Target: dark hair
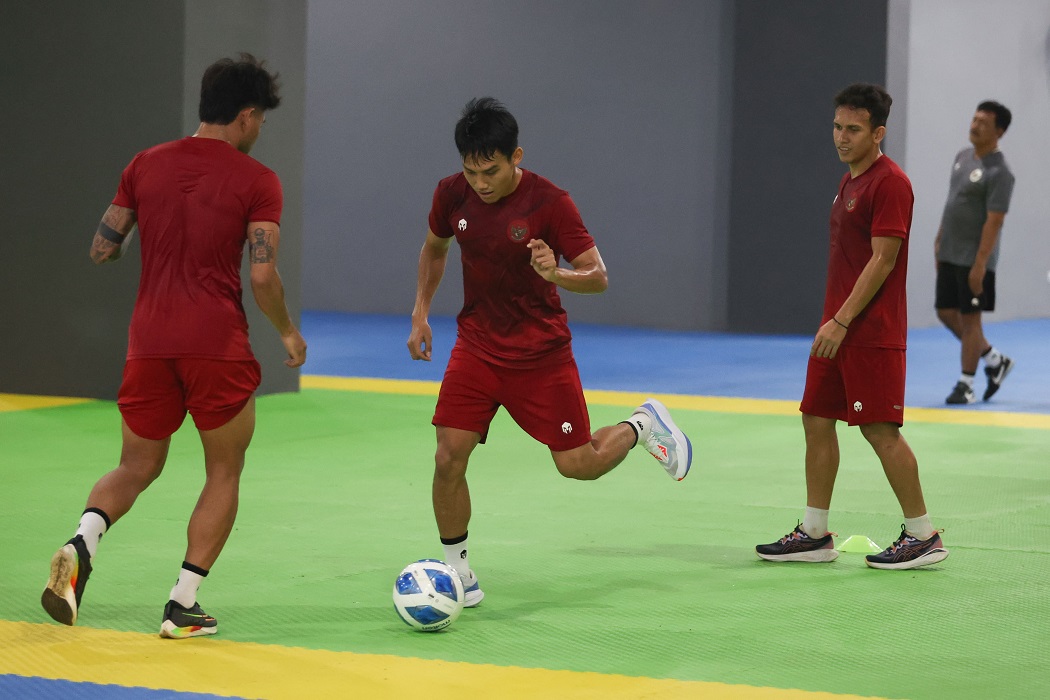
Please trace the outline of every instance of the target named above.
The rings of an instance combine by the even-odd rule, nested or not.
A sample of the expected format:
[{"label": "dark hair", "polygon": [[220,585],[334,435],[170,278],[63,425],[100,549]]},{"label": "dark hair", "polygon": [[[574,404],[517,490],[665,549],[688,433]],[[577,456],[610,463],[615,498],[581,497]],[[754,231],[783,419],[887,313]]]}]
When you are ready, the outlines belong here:
[{"label": "dark hair", "polygon": [[988,100],[980,103],[977,108],[977,111],[994,113],[995,117],[995,125],[997,129],[1001,129],[1004,134],[1012,121],[1012,115],[1010,110],[999,102]]},{"label": "dark hair", "polygon": [[265,71],[264,63],[248,53],[241,53],[237,61],[230,58],[220,59],[207,68],[202,76],[201,93],[198,114],[203,123],[229,125],[244,108],[251,107],[267,110],[276,108],[280,103],[278,74]]},{"label": "dark hair", "polygon": [[836,107],[847,107],[855,109],[865,109],[869,112],[871,125],[873,129],[886,125],[892,103],[892,98],[882,86],[864,83],[856,83],[847,87],[837,94],[834,101]]},{"label": "dark hair", "polygon": [[472,157],[476,159],[491,160],[497,151],[509,159],[518,147],[518,124],[513,116],[502,103],[491,97],[474,98],[467,103],[455,128],[455,143],[462,158]]}]

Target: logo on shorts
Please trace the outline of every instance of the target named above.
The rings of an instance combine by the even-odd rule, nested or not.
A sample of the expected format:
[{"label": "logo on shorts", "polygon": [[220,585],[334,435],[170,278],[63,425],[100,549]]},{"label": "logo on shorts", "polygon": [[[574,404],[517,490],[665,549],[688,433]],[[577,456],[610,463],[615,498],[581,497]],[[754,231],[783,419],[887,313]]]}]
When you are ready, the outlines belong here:
[{"label": "logo on shorts", "polygon": [[507,235],[509,239],[515,242],[520,242],[526,239],[529,233],[527,222],[521,219],[517,219],[510,222],[507,229]]},{"label": "logo on shorts", "polygon": [[847,201],[845,206],[847,211],[850,212],[854,211],[857,201],[856,196]]},{"label": "logo on shorts", "polygon": [[467,223],[466,219],[461,218],[458,223],[458,229],[461,231],[465,231],[467,227]]},{"label": "logo on shorts", "polygon": [[853,405],[854,410],[857,412],[861,412],[863,408],[862,404],[860,401],[856,401]]},{"label": "logo on shorts", "polygon": [[567,434],[571,433],[573,429],[571,423],[567,422],[564,422],[561,427],[563,433]]},{"label": "logo on shorts", "polygon": [[895,405],[893,406],[894,410],[903,410],[903,406],[899,405]]},{"label": "logo on shorts", "polygon": [[972,183],[977,183],[982,179],[983,173],[982,169],[978,168],[970,172],[969,178]]}]

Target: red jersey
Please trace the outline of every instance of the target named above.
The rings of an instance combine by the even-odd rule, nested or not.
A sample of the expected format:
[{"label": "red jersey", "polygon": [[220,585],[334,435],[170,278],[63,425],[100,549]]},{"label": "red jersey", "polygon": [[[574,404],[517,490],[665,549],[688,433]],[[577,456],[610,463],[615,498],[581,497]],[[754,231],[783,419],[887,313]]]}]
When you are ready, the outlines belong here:
[{"label": "red jersey", "polygon": [[520,368],[535,367],[545,362],[571,359],[571,336],[556,285],[541,278],[530,265],[531,253],[526,243],[533,239],[543,239],[559,259],[572,260],[595,245],[568,193],[542,177],[524,169],[516,190],[491,205],[482,201],[459,172],[438,182],[428,220],[431,232],[442,238],[455,236],[461,250],[464,287],[464,305],[457,318],[459,339],[465,349],[495,364]]},{"label": "red jersey", "polygon": [[113,204],[135,210],[140,236],[142,267],[137,298],[129,330],[128,359],[189,357],[231,360],[254,359],[248,336],[248,326],[242,303],[240,273],[248,221],[280,222],[283,200],[281,185],[275,173],[228,143],[214,139],[188,137],[140,152],[125,169]]},{"label": "red jersey", "polygon": [[907,336],[907,313],[906,284],[909,236],[912,219],[914,197],[910,180],[900,167],[883,154],[859,177],[844,176],[831,209],[828,275],[822,323],[829,321],[849,296],[862,271],[872,257],[872,237],[890,236],[902,239],[895,266],[870,302],[851,323],[843,344],[864,347],[905,348]]}]

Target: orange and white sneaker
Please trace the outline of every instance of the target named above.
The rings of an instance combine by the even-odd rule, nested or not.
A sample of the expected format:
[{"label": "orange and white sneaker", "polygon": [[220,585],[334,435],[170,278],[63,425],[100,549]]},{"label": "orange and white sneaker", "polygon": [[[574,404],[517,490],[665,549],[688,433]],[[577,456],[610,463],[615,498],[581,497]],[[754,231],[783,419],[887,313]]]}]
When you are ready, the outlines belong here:
[{"label": "orange and white sneaker", "polygon": [[164,609],[163,619],[160,632],[160,636],[164,638],[178,639],[215,634],[217,630],[217,620],[203,611],[197,602],[190,608],[185,608],[173,600],[169,600]]},{"label": "orange and white sneaker", "polygon": [[[659,461],[670,476],[678,481],[684,479],[690,470],[692,458],[692,446],[689,439],[673,420],[666,406],[654,398],[647,398],[645,402],[637,408],[629,421],[634,425],[639,434],[639,441],[651,455]],[[639,421],[639,413],[649,417],[650,431],[646,434],[644,428],[644,421]]]},{"label": "orange and white sneaker", "polygon": [[92,570],[89,553],[82,536],[77,535],[55,553],[51,561],[50,577],[41,597],[41,604],[45,611],[57,622],[71,626],[76,623],[84,589]]}]

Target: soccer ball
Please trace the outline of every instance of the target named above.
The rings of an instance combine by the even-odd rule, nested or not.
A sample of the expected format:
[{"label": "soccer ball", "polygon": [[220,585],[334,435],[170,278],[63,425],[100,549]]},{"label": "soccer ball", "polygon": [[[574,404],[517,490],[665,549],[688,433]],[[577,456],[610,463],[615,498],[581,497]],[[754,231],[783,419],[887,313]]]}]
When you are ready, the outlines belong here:
[{"label": "soccer ball", "polygon": [[419,631],[431,632],[446,628],[456,620],[463,609],[465,593],[461,579],[456,570],[444,562],[436,559],[422,559],[405,567],[396,579],[393,589],[394,608],[402,620],[411,627]]}]

